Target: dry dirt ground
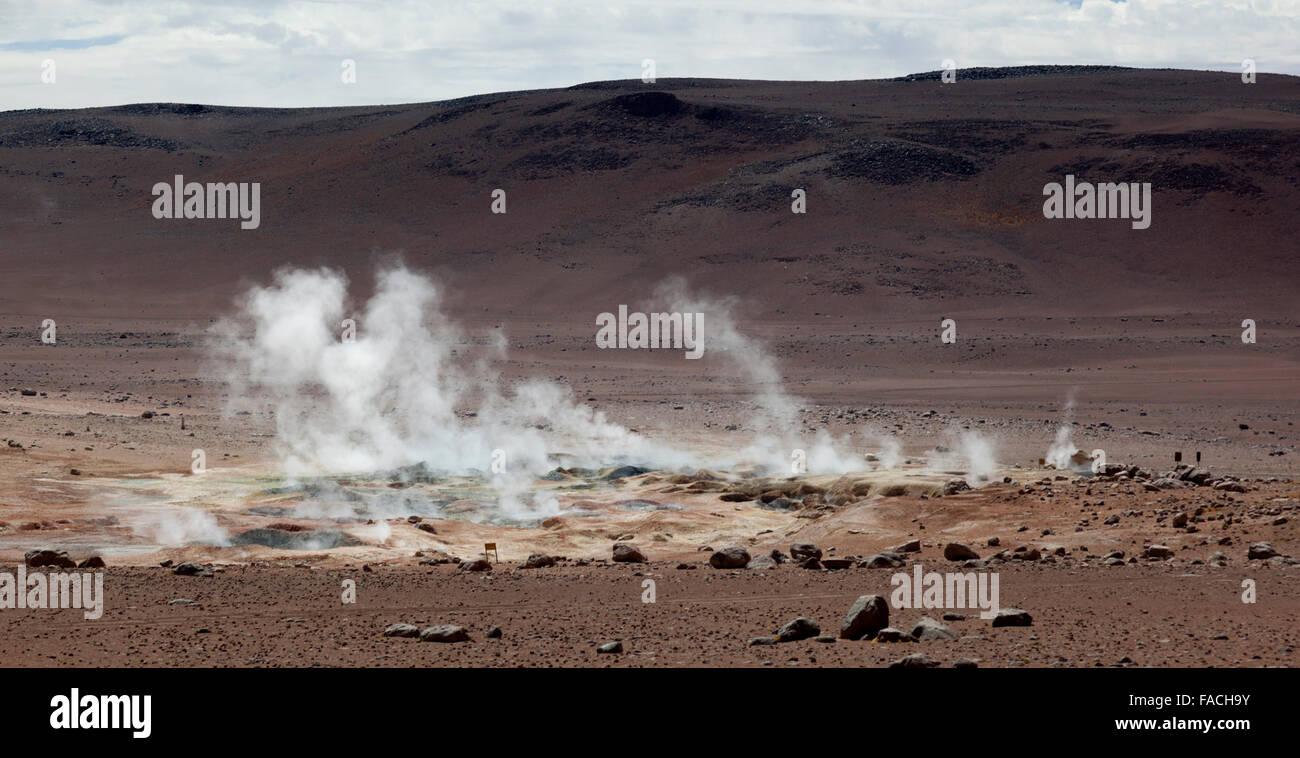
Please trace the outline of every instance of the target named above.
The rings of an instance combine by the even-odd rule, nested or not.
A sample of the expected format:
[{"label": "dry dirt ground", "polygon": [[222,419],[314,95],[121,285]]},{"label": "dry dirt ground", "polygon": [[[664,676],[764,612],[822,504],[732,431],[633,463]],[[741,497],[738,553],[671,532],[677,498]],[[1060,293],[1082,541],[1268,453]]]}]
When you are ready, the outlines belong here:
[{"label": "dry dirt ground", "polygon": [[[637,98],[639,84],[613,83],[432,104],[298,111],[143,105],[80,112],[0,112],[0,198],[12,212],[0,224],[0,565],[14,567],[38,547],[107,559],[105,617],[88,622],[75,611],[0,610],[2,666],[882,665],[919,649],[946,665],[963,656],[987,666],[1294,666],[1300,569],[1284,560],[1247,560],[1248,546],[1267,541],[1283,556],[1300,556],[1295,510],[1300,501],[1300,322],[1295,318],[1300,82],[1272,76],[1247,89],[1231,74],[1109,70],[1041,72],[946,87],[927,81],[820,84],[662,81],[672,98]],[[656,351],[600,351],[593,346],[594,314],[639,301],[667,274],[737,300],[738,325],[774,356],[805,433],[875,430],[897,437],[906,463],[837,506],[781,509],[721,497],[742,482],[690,490],[662,473],[541,483],[587,514],[513,526],[425,516],[426,532],[401,514],[304,517],[291,509],[308,495],[281,486],[272,415],[224,413],[230,389],[215,381],[205,335],[246,287],[282,265],[339,267],[364,295],[377,262],[395,252],[445,285],[447,312],[473,334],[502,334],[510,350],[491,364],[505,384],[546,378],[636,432],[708,454],[741,447],[753,437],[751,392],[723,360],[688,361]],[[1033,626],[993,628],[972,611],[948,624],[961,638],[898,644],[805,641],[750,646],[797,616],[812,618],[832,637],[856,596],[888,592],[892,568],[714,570],[703,547],[743,546],[754,556],[813,542],[830,558],[868,555],[920,538],[925,570],[959,570],[941,555],[947,542],[966,542],[982,555],[1033,548],[1051,560],[999,562],[1002,606],[1028,610]],[[1156,183],[1153,228],[1043,220],[1039,189],[1064,173]],[[198,180],[263,181],[263,229],[151,219],[149,187],[179,172]],[[1140,481],[1093,481],[1038,465],[1063,421],[1080,447],[1156,474],[1173,468],[1175,453],[1243,486],[1148,488]],[[994,442],[998,470],[985,487],[936,498],[951,473],[926,467],[947,433],[969,429]],[[149,527],[152,518],[181,504],[204,511],[228,533],[335,534],[311,549],[204,543]],[[394,623],[464,625],[472,640],[443,645],[379,634]],[[495,541],[502,561],[488,574],[419,562],[444,554],[466,559]],[[619,538],[641,546],[649,564],[607,564]],[[216,569],[209,577],[174,576],[161,562],[196,561]],[[552,569],[518,567],[534,551],[568,558]],[[789,187],[808,187],[809,214],[789,214]],[[510,213],[491,217],[488,192],[509,187]],[[418,483],[392,492],[437,499],[442,485]],[[939,343],[938,322],[955,317],[960,341]],[[897,627],[944,612],[895,609]],[[40,344],[42,319],[57,319],[58,345]],[[1259,342],[1241,343],[1241,319],[1258,321]],[[192,449],[207,452],[204,477],[189,474]],[[1143,558],[1147,544],[1169,546],[1172,559]],[[622,655],[597,655],[596,645],[621,639]],[[1244,579],[1256,581],[1257,603],[1242,603]],[[642,603],[643,580],[655,580],[656,603]],[[347,579],[356,581],[356,604],[340,602]],[[1119,550],[1125,565],[1100,566],[1102,555]]]}]

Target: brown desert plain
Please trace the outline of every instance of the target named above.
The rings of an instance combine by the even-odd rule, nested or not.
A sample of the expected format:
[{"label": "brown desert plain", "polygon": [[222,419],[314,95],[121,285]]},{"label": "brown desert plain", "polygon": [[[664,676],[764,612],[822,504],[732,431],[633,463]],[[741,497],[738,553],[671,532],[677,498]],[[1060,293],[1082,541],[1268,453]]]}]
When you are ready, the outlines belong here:
[{"label": "brown desert plain", "polygon": [[[1167,70],[1042,66],[964,71],[952,85],[931,74],[880,81],[788,82],[681,79],[598,83],[413,105],[270,110],[173,103],[0,114],[0,566],[103,558],[104,616],[90,621],[80,610],[0,609],[0,666],[262,666],[886,666],[894,662],[1048,667],[1295,666],[1300,638],[1300,461],[1295,425],[1300,394],[1300,78]],[[892,576],[923,571],[997,574],[1001,608],[1025,611],[1032,623],[1006,626],[970,608],[889,607],[888,634],[845,632],[856,598],[893,593]],[[598,313],[653,310],[672,281],[704,315],[705,351],[601,349],[595,340]],[[1043,218],[1043,185],[1069,175],[1091,182],[1151,182],[1153,223]],[[193,182],[260,182],[261,226],[247,231],[232,219],[155,219],[151,187],[179,175]],[[437,307],[383,310],[370,296],[393,272]],[[392,625],[463,627],[468,640],[441,644],[383,633]],[[288,286],[296,275],[343,287],[332,309]],[[356,317],[357,341],[321,344],[339,315]],[[532,459],[503,478],[490,454],[502,449]],[[806,191],[806,213],[792,213],[792,190]],[[507,213],[491,212],[495,189],[507,192]],[[55,344],[41,342],[46,318],[58,325]],[[956,342],[940,340],[943,320],[955,322]],[[259,319],[256,302],[288,309]]]}]

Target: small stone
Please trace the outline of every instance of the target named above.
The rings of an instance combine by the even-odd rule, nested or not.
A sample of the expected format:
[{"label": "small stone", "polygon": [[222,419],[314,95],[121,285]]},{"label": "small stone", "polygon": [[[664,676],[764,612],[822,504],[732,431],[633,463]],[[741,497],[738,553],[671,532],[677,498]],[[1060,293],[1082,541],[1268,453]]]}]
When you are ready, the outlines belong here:
[{"label": "small stone", "polygon": [[974,660],[967,658],[960,658],[953,662],[953,668],[978,668],[978,663]]},{"label": "small stone", "polygon": [[818,623],[805,617],[798,617],[782,627],[775,633],[778,640],[784,642],[800,640],[818,636],[821,630]]},{"label": "small stone", "polygon": [[909,642],[916,641],[911,635],[899,629],[891,627],[887,627],[878,631],[875,637],[876,641],[884,643]]},{"label": "small stone", "polygon": [[944,551],[944,557],[951,561],[961,561],[981,558],[975,551],[965,544],[953,542],[946,545]]},{"label": "small stone", "polygon": [[1169,547],[1162,545],[1149,545],[1144,552],[1144,557],[1151,559],[1162,560],[1172,558],[1175,552]]},{"label": "small stone", "polygon": [[1032,625],[1032,616],[1025,611],[1013,608],[1004,608],[999,611],[992,621],[992,627],[1002,627],[1015,626],[1022,627]]},{"label": "small stone", "polygon": [[793,560],[797,562],[809,559],[820,559],[823,554],[821,549],[814,545],[809,543],[796,543],[791,546],[790,553]]},{"label": "small stone", "polygon": [[1248,560],[1265,559],[1269,559],[1279,555],[1275,548],[1268,542],[1261,542],[1251,545],[1248,549]]},{"label": "small stone", "polygon": [[[76,562],[69,557],[65,551],[57,551],[50,549],[34,549],[25,553],[25,563],[27,567],[38,568],[43,567],[76,568]],[[24,593],[27,588],[23,588]]]},{"label": "small stone", "polygon": [[541,553],[533,553],[527,558],[522,567],[528,569],[551,567],[556,565],[555,559],[549,555]]},{"label": "small stone", "polygon": [[414,638],[420,636],[420,629],[412,624],[397,623],[386,627],[382,633],[384,637],[391,637]]},{"label": "small stone", "polygon": [[619,641],[612,641],[599,645],[597,648],[597,654],[621,654],[624,650],[622,643]]},{"label": "small stone", "polygon": [[941,665],[923,653],[913,653],[889,664],[889,668],[934,668]]},{"label": "small stone", "polygon": [[959,636],[945,625],[928,617],[922,617],[911,629],[910,635],[917,639],[954,639]]}]

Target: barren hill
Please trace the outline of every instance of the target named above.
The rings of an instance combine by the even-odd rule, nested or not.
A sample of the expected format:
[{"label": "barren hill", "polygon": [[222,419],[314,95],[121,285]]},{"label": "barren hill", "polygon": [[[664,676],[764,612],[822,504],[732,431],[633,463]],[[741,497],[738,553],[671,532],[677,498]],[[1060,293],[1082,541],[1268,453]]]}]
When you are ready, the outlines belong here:
[{"label": "barren hill", "polygon": [[[1245,300],[1258,318],[1281,317],[1296,294],[1300,155],[1300,78],[1263,75],[1249,86],[1233,74],[1082,67],[982,70],[948,85],[922,74],[900,80],[813,83],[674,79],[591,83],[561,90],[504,93],[445,102],[358,108],[258,109],[169,104],[0,113],[0,314],[200,318],[223,311],[240,285],[282,264],[341,266],[364,285],[377,259],[396,252],[454,285],[456,308],[483,317],[566,321],[643,297],[665,275],[680,274],[699,288],[743,295],[757,318],[823,312],[917,317],[958,310],[987,315],[1157,313],[1235,309]],[[150,215],[151,187],[180,173],[190,182],[261,182],[262,226],[245,232],[232,220],[157,220]],[[1153,183],[1153,224],[1137,231],[1125,220],[1045,220],[1041,211],[1043,185],[1071,173],[1081,181]],[[508,213],[490,213],[491,191],[507,190]],[[807,214],[790,212],[793,188],[807,190]]]}]

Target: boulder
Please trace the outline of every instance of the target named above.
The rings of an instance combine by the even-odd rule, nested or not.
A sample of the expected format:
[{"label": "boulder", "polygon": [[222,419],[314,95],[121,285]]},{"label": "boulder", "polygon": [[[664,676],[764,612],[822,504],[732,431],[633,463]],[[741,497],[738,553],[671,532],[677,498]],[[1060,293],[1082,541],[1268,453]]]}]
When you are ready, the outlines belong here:
[{"label": "boulder", "polygon": [[439,625],[425,628],[418,634],[421,641],[431,642],[452,643],[466,641],[470,639],[468,632],[462,627],[454,625]]},{"label": "boulder", "polygon": [[744,548],[737,546],[730,546],[712,554],[709,559],[709,564],[715,568],[722,569],[735,569],[744,568],[752,560],[749,554]]},{"label": "boulder", "polygon": [[647,559],[640,549],[635,544],[628,542],[620,542],[614,544],[612,551],[612,561],[619,562],[644,563]]},{"label": "boulder", "polygon": [[946,545],[944,549],[944,557],[949,560],[954,561],[962,561],[966,560],[979,559],[980,557],[974,550],[965,544],[952,542]]},{"label": "boulder", "polygon": [[873,637],[882,629],[888,627],[889,617],[889,609],[885,597],[878,595],[865,595],[859,597],[853,604],[846,615],[841,626],[840,638],[854,640]]},{"label": "boulder", "polygon": [[803,561],[810,558],[815,559],[820,559],[823,554],[822,550],[813,544],[807,543],[796,543],[791,546],[790,553],[793,560],[797,562]]}]

